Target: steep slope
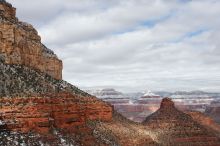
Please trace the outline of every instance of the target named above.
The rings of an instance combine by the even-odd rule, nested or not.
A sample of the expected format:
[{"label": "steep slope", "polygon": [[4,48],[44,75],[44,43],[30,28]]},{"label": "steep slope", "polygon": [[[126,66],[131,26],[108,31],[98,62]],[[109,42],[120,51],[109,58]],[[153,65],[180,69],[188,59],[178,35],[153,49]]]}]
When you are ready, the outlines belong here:
[{"label": "steep slope", "polygon": [[206,127],[211,129],[215,131],[216,131],[216,132],[220,137],[220,125],[216,123],[215,122],[212,118],[200,112],[187,112],[187,114],[188,114],[192,117],[194,121],[196,121],[202,125],[206,126]]},{"label": "steep slope", "polygon": [[195,122],[191,116],[180,111],[176,109],[173,102],[168,98],[166,98],[162,100],[161,104],[160,109],[148,117],[147,117],[143,123],[145,126],[151,129],[156,133],[157,141],[165,145],[174,146],[183,146],[187,145],[192,146],[198,146],[202,145],[211,146],[216,146],[220,145],[220,141],[218,137],[215,135],[214,131],[212,131],[208,129],[196,122]]},{"label": "steep slope", "polygon": [[10,65],[4,64],[0,56],[0,97],[6,97],[11,96],[9,97],[18,96],[24,97],[29,96],[34,96],[34,95],[38,96],[42,94],[50,93],[69,92],[70,92],[74,94],[79,94],[85,96],[86,96],[90,95],[82,91],[76,87],[62,80],[58,80],[44,73],[36,71],[25,66],[17,65]]},{"label": "steep slope", "polygon": [[116,112],[114,112],[112,121],[104,122],[97,122],[92,126],[94,130],[94,136],[98,138],[100,142],[101,141],[116,146],[159,146],[159,144],[152,138],[154,138],[150,130],[148,129],[143,125],[134,122],[127,119],[120,114]]}]

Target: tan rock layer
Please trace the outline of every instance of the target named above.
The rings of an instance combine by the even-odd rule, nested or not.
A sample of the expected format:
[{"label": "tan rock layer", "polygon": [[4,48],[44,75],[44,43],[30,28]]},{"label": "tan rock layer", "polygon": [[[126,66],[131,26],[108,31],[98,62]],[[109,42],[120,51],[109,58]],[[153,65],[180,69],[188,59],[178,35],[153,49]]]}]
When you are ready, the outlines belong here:
[{"label": "tan rock layer", "polygon": [[12,19],[16,19],[15,14],[16,16],[16,8],[14,8],[10,5],[12,4],[10,4],[5,1],[0,1],[0,15],[4,16],[5,18]]},{"label": "tan rock layer", "polygon": [[4,59],[6,64],[15,64],[24,65],[48,74],[57,79],[62,79],[62,61],[58,59],[56,55],[50,50],[45,47],[41,42],[41,39],[36,30],[29,24],[21,22],[18,21],[15,15],[16,14],[15,9],[9,4],[2,2],[4,3],[0,3],[0,54]]}]

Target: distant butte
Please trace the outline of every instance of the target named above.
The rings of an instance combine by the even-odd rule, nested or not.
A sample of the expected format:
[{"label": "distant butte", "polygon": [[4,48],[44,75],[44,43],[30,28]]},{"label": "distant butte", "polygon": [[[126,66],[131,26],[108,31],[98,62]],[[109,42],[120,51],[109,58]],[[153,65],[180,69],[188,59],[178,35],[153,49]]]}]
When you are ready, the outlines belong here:
[{"label": "distant butte", "polygon": [[157,132],[157,137],[161,137],[161,141],[166,145],[178,145],[201,146],[205,145],[207,146],[211,145],[216,146],[220,145],[220,141],[219,137],[216,136],[214,131],[213,131],[208,128],[206,128],[199,123],[193,120],[193,118],[189,115],[178,110],[175,106],[173,101],[169,98],[164,98],[161,103],[160,108],[154,113],[148,117],[147,117],[143,123],[143,124],[154,131],[162,131],[158,133]]}]

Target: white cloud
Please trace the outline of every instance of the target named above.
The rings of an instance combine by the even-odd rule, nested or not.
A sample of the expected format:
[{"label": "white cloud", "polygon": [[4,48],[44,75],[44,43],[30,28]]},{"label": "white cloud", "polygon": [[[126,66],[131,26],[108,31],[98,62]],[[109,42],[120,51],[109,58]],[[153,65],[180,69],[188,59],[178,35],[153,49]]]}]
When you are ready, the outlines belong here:
[{"label": "white cloud", "polygon": [[220,91],[220,61],[219,57],[220,51],[219,44],[220,36],[220,21],[219,17],[220,11],[220,2],[215,0],[190,1],[174,0],[169,1],[161,0],[119,0],[51,0],[45,1],[41,0],[35,1],[26,0],[14,1],[10,0],[18,9],[18,16],[24,20],[33,23],[39,30],[44,43],[54,50],[63,59],[64,65],[64,79],[69,81],[82,87],[89,86],[111,86],[126,89],[143,90],[147,88],[154,90],[193,90],[204,89],[212,91]]}]

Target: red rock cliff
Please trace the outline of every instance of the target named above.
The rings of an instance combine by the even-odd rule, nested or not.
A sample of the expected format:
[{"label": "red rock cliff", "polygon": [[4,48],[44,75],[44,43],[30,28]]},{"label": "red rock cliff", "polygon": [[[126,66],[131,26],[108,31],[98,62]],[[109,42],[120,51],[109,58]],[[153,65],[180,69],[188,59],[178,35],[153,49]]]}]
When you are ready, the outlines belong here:
[{"label": "red rock cliff", "polygon": [[[15,145],[43,145],[49,145],[53,146],[58,145],[100,145],[100,143],[93,135],[94,130],[89,127],[96,121],[103,121],[107,122],[112,120],[112,106],[82,91],[76,87],[60,79],[62,78],[62,63],[53,52],[47,48],[41,43],[41,39],[36,30],[31,25],[21,22],[19,22],[15,15],[16,9],[4,0],[0,0],[0,145],[8,146]],[[33,97],[29,95],[34,95]]]},{"label": "red rock cliff", "polygon": [[18,21],[15,15],[16,13],[16,9],[6,2],[1,0],[0,5],[0,56],[3,57],[6,64],[13,64],[24,65],[48,74],[57,79],[62,79],[62,61],[58,59],[56,55],[52,51],[47,48],[41,43],[41,39],[36,30],[29,24],[22,22]]},{"label": "red rock cliff", "polygon": [[93,97],[83,97],[66,93],[62,93],[55,96],[38,97],[22,98],[1,98],[0,101],[1,104],[0,109],[0,118],[5,125],[6,130],[19,131],[24,133],[32,131],[39,133],[45,133],[49,132],[50,128],[55,128],[74,131],[81,128],[85,126],[86,122],[91,120],[110,121],[112,118],[112,107],[106,103],[103,102]]}]

